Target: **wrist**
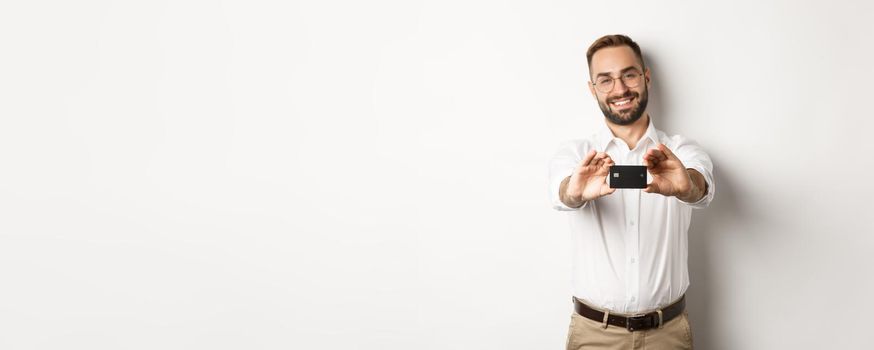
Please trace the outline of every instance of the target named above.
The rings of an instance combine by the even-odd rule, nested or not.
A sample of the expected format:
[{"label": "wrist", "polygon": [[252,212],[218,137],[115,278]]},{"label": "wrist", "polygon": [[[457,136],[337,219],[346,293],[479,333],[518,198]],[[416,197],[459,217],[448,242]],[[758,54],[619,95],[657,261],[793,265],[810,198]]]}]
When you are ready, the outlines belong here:
[{"label": "wrist", "polygon": [[576,196],[571,198],[572,203],[573,205],[571,206],[577,208],[582,206],[586,201],[582,196],[581,194],[580,196]]},{"label": "wrist", "polygon": [[585,203],[586,200],[582,197],[582,193],[578,195],[565,193],[563,202],[567,205],[572,208],[577,208],[581,206]]},{"label": "wrist", "polygon": [[682,201],[689,203],[693,203],[699,200],[702,196],[702,190],[700,186],[696,182],[694,177],[690,173],[691,169],[686,169],[686,175],[688,178],[688,188],[684,191],[677,194],[676,197]]},{"label": "wrist", "polygon": [[562,203],[569,207],[574,208],[578,208],[582,206],[585,202],[582,197],[582,193],[578,194],[569,193],[568,184],[570,180],[570,176],[561,183],[560,190],[560,199]]},{"label": "wrist", "polygon": [[676,196],[679,200],[690,203],[695,202],[700,196],[697,191],[694,190],[693,185],[688,192],[681,194],[679,194]]}]

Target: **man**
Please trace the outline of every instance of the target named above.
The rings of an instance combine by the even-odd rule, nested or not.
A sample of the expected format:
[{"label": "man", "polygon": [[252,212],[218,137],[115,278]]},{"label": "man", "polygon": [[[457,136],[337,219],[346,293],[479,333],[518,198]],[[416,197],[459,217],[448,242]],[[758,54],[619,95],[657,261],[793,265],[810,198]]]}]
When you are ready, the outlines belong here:
[{"label": "man", "polygon": [[[590,77],[589,88],[605,117],[605,124],[595,133],[586,138],[564,142],[549,163],[549,192],[554,209],[569,212],[572,238],[572,281],[574,306],[566,349],[692,349],[692,335],[683,297],[689,285],[687,236],[692,209],[707,207],[714,195],[711,159],[698,144],[680,135],[669,136],[655,128],[647,110],[648,94],[651,84],[651,72],[646,66],[639,46],[626,35],[608,35],[596,40],[587,52]],[[646,165],[650,180],[645,189],[614,189],[607,184],[607,176],[612,165]]]}]

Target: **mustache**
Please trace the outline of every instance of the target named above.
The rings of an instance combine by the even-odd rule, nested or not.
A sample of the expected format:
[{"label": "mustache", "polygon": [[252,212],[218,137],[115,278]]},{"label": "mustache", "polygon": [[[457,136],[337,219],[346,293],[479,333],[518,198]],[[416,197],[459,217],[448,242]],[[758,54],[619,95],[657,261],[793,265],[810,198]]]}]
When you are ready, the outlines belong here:
[{"label": "mustache", "polygon": [[629,98],[638,98],[639,94],[635,92],[627,91],[626,93],[620,96],[617,96],[606,100],[607,103],[611,103],[617,100],[619,100]]}]

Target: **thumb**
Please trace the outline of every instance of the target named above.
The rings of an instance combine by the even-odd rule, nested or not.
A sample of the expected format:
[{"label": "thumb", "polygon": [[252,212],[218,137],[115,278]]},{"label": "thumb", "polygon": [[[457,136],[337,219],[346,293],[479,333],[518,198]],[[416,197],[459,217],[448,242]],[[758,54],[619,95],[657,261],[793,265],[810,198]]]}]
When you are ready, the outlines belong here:
[{"label": "thumb", "polygon": [[644,192],[651,193],[659,193],[659,187],[657,183],[658,182],[653,181],[652,183],[648,184],[646,188],[643,189]]},{"label": "thumb", "polygon": [[600,191],[602,196],[608,195],[614,193],[616,189],[617,188],[611,188],[606,182],[602,184],[601,191]]}]

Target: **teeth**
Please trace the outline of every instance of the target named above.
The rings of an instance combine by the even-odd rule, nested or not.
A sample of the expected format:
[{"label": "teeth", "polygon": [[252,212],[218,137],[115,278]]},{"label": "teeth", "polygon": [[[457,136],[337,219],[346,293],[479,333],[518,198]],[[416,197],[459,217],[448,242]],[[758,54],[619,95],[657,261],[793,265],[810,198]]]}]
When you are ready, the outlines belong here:
[{"label": "teeth", "polygon": [[627,100],[615,101],[613,103],[614,105],[621,106],[626,104],[630,102],[630,99],[625,99]]}]

